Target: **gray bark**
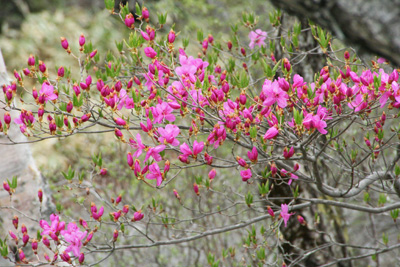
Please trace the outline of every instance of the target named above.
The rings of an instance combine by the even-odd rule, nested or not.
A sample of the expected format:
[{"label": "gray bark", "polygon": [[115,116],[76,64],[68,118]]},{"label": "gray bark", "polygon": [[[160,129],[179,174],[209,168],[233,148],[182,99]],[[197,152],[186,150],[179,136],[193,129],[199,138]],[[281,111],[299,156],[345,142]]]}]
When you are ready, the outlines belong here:
[{"label": "gray bark", "polygon": [[270,0],[275,6],[283,9],[289,13],[297,16],[300,18],[309,18],[314,22],[329,30],[337,37],[355,48],[360,53],[372,53],[384,57],[396,65],[400,65],[400,0],[371,0],[367,1],[363,0]]}]

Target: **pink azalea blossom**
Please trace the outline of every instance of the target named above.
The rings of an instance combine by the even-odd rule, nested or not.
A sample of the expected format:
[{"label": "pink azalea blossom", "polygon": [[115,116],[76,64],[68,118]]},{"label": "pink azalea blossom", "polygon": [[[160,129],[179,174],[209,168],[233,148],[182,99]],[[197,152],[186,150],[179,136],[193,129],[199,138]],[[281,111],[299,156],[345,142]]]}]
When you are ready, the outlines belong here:
[{"label": "pink azalea blossom", "polygon": [[157,123],[161,123],[165,120],[172,122],[176,120],[175,116],[171,113],[173,110],[166,102],[162,102],[164,103],[159,104],[158,103],[156,107],[152,107],[152,110],[154,118],[154,122]]},{"label": "pink azalea blossom", "polygon": [[136,136],[136,142],[133,138],[129,139],[130,145],[132,148],[136,149],[136,150],[132,156],[135,157],[139,157],[143,152],[143,151],[146,147],[142,142],[142,140],[140,135],[139,132]]},{"label": "pink azalea blossom", "polygon": [[276,81],[272,82],[272,83],[268,80],[266,80],[263,86],[263,93],[265,94],[266,98],[262,105],[264,105],[268,107],[274,104],[275,102],[281,108],[285,108],[287,105],[287,100],[289,97],[287,93],[283,90],[280,87],[278,82]]},{"label": "pink azalea blossom", "polygon": [[257,31],[251,31],[249,34],[250,43],[249,45],[250,49],[254,49],[255,44],[256,45],[260,47],[265,44],[264,40],[265,40],[267,36],[267,32],[264,32],[260,29],[255,30]]},{"label": "pink azalea blossom", "polygon": [[58,97],[58,95],[54,93],[54,88],[51,84],[46,81],[46,82],[43,83],[42,86],[41,90],[39,92],[41,96],[42,94],[44,98],[44,102],[47,102],[49,100],[51,101],[57,99]]},{"label": "pink azalea blossom", "polygon": [[156,179],[157,181],[157,186],[160,186],[163,180],[162,175],[162,174],[157,163],[154,163],[149,166],[149,171],[150,171],[146,176],[146,178],[151,180]]},{"label": "pink azalea blossom", "polygon": [[295,214],[293,213],[289,213],[288,210],[288,205],[286,204],[281,204],[281,212],[280,214],[284,221],[285,227],[287,227],[287,223],[291,215]]},{"label": "pink azalea blossom", "polygon": [[51,214],[50,217],[51,225],[49,225],[47,221],[43,220],[40,220],[39,224],[44,231],[40,234],[43,236],[44,235],[49,235],[52,233],[54,234],[64,229],[65,225],[65,222],[60,222],[59,217],[59,216],[55,214]]},{"label": "pink azalea blossom", "polygon": [[204,142],[197,142],[197,140],[194,140],[193,147],[193,155],[196,156],[203,150],[204,146]]},{"label": "pink azalea blossom", "polygon": [[321,119],[319,115],[314,115],[311,113],[310,113],[304,118],[303,122],[303,126],[304,125],[306,129],[314,128],[318,130],[321,134],[326,134],[327,132],[324,128],[328,127],[327,126],[326,122],[322,120]]},{"label": "pink azalea blossom", "polygon": [[147,152],[144,162],[145,162],[151,157],[153,157],[154,160],[158,162],[162,160],[162,158],[160,154],[158,154],[164,150],[166,146],[164,145],[160,145],[155,147],[150,147]]},{"label": "pink azalea blossom", "polygon": [[79,257],[81,253],[80,254],[80,249],[81,249],[83,245],[82,240],[86,237],[87,233],[87,231],[83,232],[79,230],[78,226],[73,222],[72,222],[68,224],[67,230],[64,230],[60,232],[61,234],[64,238],[64,240],[71,244],[65,249],[65,252],[69,252],[72,251],[76,257]]},{"label": "pink azalea blossom", "polygon": [[275,137],[279,134],[279,130],[275,127],[271,127],[266,133],[264,136],[264,139],[269,140],[269,139],[273,139]]},{"label": "pink azalea blossom", "polygon": [[242,181],[245,182],[251,178],[252,177],[252,173],[250,169],[246,169],[248,170],[244,170],[240,171],[240,174],[242,178]]},{"label": "pink azalea blossom", "polygon": [[161,127],[158,128],[158,132],[160,133],[160,137],[158,139],[160,142],[165,144],[168,143],[174,146],[178,146],[180,143],[176,138],[179,134],[180,133],[180,129],[175,125],[170,124],[166,125],[165,129]]},{"label": "pink azalea blossom", "polygon": [[180,150],[183,154],[183,155],[187,157],[188,156],[193,155],[193,153],[191,149],[187,143],[185,143],[180,146]]}]

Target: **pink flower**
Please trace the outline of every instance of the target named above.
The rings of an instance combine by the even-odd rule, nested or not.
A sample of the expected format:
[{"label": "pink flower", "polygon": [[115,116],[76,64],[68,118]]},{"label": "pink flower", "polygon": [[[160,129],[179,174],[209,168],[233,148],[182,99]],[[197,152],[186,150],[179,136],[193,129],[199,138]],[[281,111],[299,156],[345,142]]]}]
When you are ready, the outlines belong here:
[{"label": "pink flower", "polygon": [[65,252],[69,253],[68,252],[72,251],[76,257],[79,257],[81,253],[80,254],[80,249],[81,249],[83,245],[82,240],[86,237],[87,233],[87,231],[83,232],[79,230],[78,226],[74,223],[73,222],[68,224],[67,230],[64,230],[60,232],[61,234],[64,238],[64,240],[71,244],[65,249]]},{"label": "pink flower", "polygon": [[249,34],[250,43],[249,45],[250,49],[253,49],[255,45],[258,45],[260,47],[265,44],[264,40],[265,40],[267,36],[267,32],[264,32],[260,29],[255,30],[257,31],[251,31]]},{"label": "pink flower", "polygon": [[240,171],[240,174],[242,178],[242,181],[245,182],[251,178],[252,176],[251,170],[249,169],[245,170]]},{"label": "pink flower", "polygon": [[287,223],[291,215],[295,214],[293,213],[288,213],[288,205],[286,204],[281,204],[281,212],[280,214],[284,221],[285,227],[287,227]]},{"label": "pink flower", "polygon": [[39,92],[42,97],[43,95],[44,101],[45,102],[47,102],[49,100],[51,101],[57,99],[58,97],[58,95],[54,93],[54,89],[53,87],[50,83],[46,82],[44,82],[40,91]]},{"label": "pink flower", "polygon": [[288,183],[288,185],[291,185],[293,179],[297,180],[298,178],[298,176],[292,173],[290,173],[290,179]]},{"label": "pink flower", "polygon": [[47,221],[43,220],[42,219],[39,223],[41,227],[44,231],[40,234],[43,236],[44,235],[49,235],[52,233],[54,234],[63,229],[63,225],[64,227],[65,225],[64,221],[62,225],[61,223],[60,225],[59,216],[55,214],[51,214],[50,217],[51,225],[49,225]]},{"label": "pink flower", "polygon": [[188,156],[193,155],[193,153],[188,144],[185,143],[180,146],[180,151],[182,152],[184,156]]},{"label": "pink flower", "polygon": [[140,134],[138,133],[136,136],[136,142],[135,140],[131,138],[129,139],[130,145],[132,148],[136,149],[135,153],[131,156],[135,157],[139,157],[143,152],[143,151],[146,147],[142,142]]},{"label": "pink flower", "polygon": [[285,108],[287,105],[287,100],[289,97],[285,91],[280,88],[279,84],[276,80],[272,83],[268,80],[267,79],[264,83],[263,88],[263,93],[265,94],[266,98],[262,105],[264,105],[268,107],[274,104],[275,102],[281,108]]},{"label": "pink flower", "polygon": [[204,146],[204,142],[197,142],[197,140],[194,140],[193,147],[193,154],[196,158],[197,154],[201,153],[202,149],[203,151]]},{"label": "pink flower", "polygon": [[216,170],[214,169],[213,169],[209,172],[208,176],[210,180],[213,180],[215,178],[216,174]]},{"label": "pink flower", "polygon": [[172,145],[173,146],[177,146],[181,143],[175,138],[179,135],[180,131],[180,129],[175,125],[169,124],[167,125],[166,125],[165,129],[161,127],[158,128],[158,132],[160,133],[160,137],[158,139],[160,142],[165,144],[168,143]]},{"label": "pink flower", "polygon": [[171,112],[174,110],[165,102],[162,103],[157,105],[155,108],[153,106],[152,110],[154,118],[154,122],[157,123],[161,123],[165,120],[172,122],[176,119],[174,115]]},{"label": "pink flower", "polygon": [[286,158],[284,159],[288,159],[291,158],[294,154],[294,147],[293,146],[288,150],[286,146],[283,151],[283,156]]},{"label": "pink flower", "polygon": [[315,128],[322,134],[326,134],[327,132],[324,128],[328,127],[327,126],[326,122],[322,120],[321,119],[319,115],[314,115],[311,113],[310,113],[304,118],[303,122],[303,126],[304,125],[306,129]]},{"label": "pink flower", "polygon": [[248,157],[250,160],[251,161],[254,163],[256,163],[258,158],[258,152],[256,147],[252,147],[254,148],[252,150],[247,152]]},{"label": "pink flower", "polygon": [[266,133],[264,136],[264,139],[269,140],[269,139],[273,139],[275,137],[279,134],[279,130],[275,127],[271,127]]},{"label": "pink flower", "polygon": [[155,58],[157,54],[154,49],[150,47],[146,47],[144,50],[146,56],[153,59],[154,58]]},{"label": "pink flower", "polygon": [[162,175],[160,171],[159,167],[157,163],[154,163],[150,165],[149,168],[150,173],[147,174],[146,178],[151,180],[156,179],[157,181],[157,186],[160,186],[163,180]]},{"label": "pink flower", "polygon": [[164,145],[160,145],[155,147],[150,147],[147,152],[144,162],[145,162],[151,157],[153,157],[154,160],[158,162],[162,160],[162,159],[161,155],[158,154],[164,150],[166,146]]}]

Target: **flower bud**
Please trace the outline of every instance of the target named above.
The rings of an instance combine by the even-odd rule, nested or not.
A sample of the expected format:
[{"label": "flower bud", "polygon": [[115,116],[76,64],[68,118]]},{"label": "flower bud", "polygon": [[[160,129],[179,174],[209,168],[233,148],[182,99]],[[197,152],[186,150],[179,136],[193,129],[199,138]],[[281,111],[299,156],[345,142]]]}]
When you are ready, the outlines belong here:
[{"label": "flower bud", "polygon": [[46,66],[44,62],[43,64],[43,62],[39,60],[39,69],[43,74],[46,70]]},{"label": "flower bud", "polygon": [[141,211],[140,209],[139,211],[135,212],[133,217],[132,220],[133,221],[139,221],[143,219],[144,215]]},{"label": "flower bud", "polygon": [[229,50],[230,52],[232,48],[232,42],[230,41],[227,42],[227,46]]},{"label": "flower bud", "polygon": [[18,216],[15,215],[12,220],[12,224],[14,225],[15,229],[18,229],[18,224],[19,220]]},{"label": "flower bud", "polygon": [[84,253],[81,253],[78,259],[79,263],[82,264],[83,263],[85,258]]},{"label": "flower bud", "polygon": [[33,239],[31,245],[32,249],[35,254],[37,254],[38,245],[38,241],[35,239]]},{"label": "flower bud", "polygon": [[125,21],[124,19],[125,24],[128,28],[133,29],[135,28],[134,24],[135,20],[133,15],[131,14],[133,13],[130,13],[125,16]]},{"label": "flower bud", "polygon": [[349,60],[350,58],[350,54],[347,50],[346,52],[345,50],[344,55],[345,60]]},{"label": "flower bud", "polygon": [[115,201],[117,205],[118,204],[121,202],[122,199],[122,197],[120,194],[116,199]]},{"label": "flower bud", "polygon": [[79,38],[79,44],[81,47],[84,46],[85,42],[85,37],[83,33],[82,33]]},{"label": "flower bud", "polygon": [[213,168],[208,174],[209,179],[212,180],[215,178],[216,174],[216,170]]},{"label": "flower bud", "polygon": [[267,212],[268,212],[270,216],[274,218],[275,216],[274,212],[270,206],[267,206]]},{"label": "flower bud", "polygon": [[116,242],[118,238],[119,234],[118,230],[115,229],[113,235],[113,241]]},{"label": "flower bud", "polygon": [[35,57],[32,55],[30,55],[28,59],[28,65],[30,66],[34,66],[35,64]]},{"label": "flower bud", "polygon": [[147,8],[145,7],[143,7],[142,12],[142,18],[145,19],[146,22],[149,22],[149,12]]},{"label": "flower bud", "polygon": [[67,39],[63,37],[59,38],[61,39],[61,44],[64,49],[67,50],[69,49],[69,45]]},{"label": "flower bud", "polygon": [[27,68],[26,67],[23,71],[23,72],[25,76],[29,76],[31,73],[29,69]]},{"label": "flower bud", "polygon": [[94,50],[89,54],[90,58],[96,57],[95,56],[97,53],[97,49]]},{"label": "flower bud", "polygon": [[125,215],[126,214],[129,212],[129,205],[124,205],[122,211]]},{"label": "flower bud", "polygon": [[11,189],[9,185],[6,181],[3,181],[3,188],[8,192],[11,194]]},{"label": "flower bud", "polygon": [[298,222],[302,225],[305,226],[306,225],[306,221],[305,220],[302,216],[298,215],[297,218]]},{"label": "flower bud", "polygon": [[242,47],[240,50],[243,56],[246,56],[246,50]]},{"label": "flower bud", "polygon": [[25,247],[28,242],[29,240],[29,235],[26,233],[24,233],[23,236],[22,240],[24,245]]},{"label": "flower bud", "polygon": [[194,182],[193,187],[193,189],[195,193],[199,196],[200,195],[199,191],[199,187],[196,182],[195,184]]},{"label": "flower bud", "polygon": [[101,168],[99,174],[103,176],[107,175],[107,169],[105,168]]},{"label": "flower bud", "polygon": [[174,43],[176,36],[175,32],[171,29],[168,35],[168,41],[170,44]]},{"label": "flower bud", "polygon": [[64,67],[60,66],[57,72],[58,77],[64,77],[65,73],[65,71]]}]

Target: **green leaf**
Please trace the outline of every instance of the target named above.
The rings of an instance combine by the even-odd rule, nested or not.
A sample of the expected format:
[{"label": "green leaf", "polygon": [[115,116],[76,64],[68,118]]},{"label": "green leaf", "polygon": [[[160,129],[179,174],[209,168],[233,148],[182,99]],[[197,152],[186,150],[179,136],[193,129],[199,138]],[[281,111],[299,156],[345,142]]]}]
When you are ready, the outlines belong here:
[{"label": "green leaf", "polygon": [[114,8],[115,2],[115,0],[105,0],[104,3],[105,1],[105,5],[106,9],[111,10],[115,9]]}]

